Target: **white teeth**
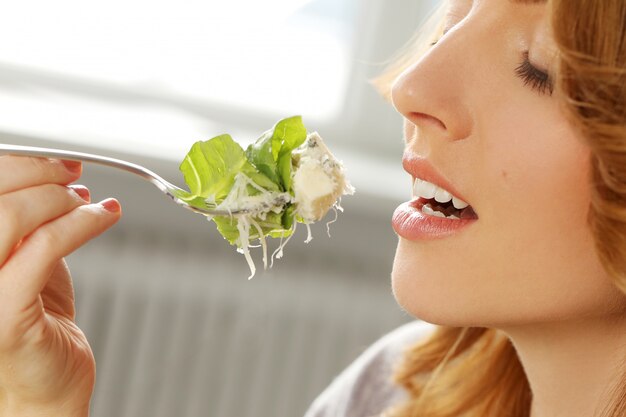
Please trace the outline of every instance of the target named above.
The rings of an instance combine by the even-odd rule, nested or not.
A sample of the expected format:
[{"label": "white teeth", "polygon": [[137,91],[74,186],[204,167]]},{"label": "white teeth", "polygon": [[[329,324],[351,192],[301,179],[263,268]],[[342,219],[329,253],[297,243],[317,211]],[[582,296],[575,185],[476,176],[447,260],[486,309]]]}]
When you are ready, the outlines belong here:
[{"label": "white teeth", "polygon": [[469,204],[455,197],[452,198],[453,204],[453,206],[457,209],[463,209],[469,206]]},{"label": "white teeth", "polygon": [[415,180],[413,188],[413,197],[420,197],[426,199],[434,199],[438,202],[443,203],[449,203],[452,199],[453,206],[457,209],[461,210],[469,206],[469,204],[462,200],[454,196],[446,190],[439,187],[427,181],[422,180],[418,178]]},{"label": "white teeth", "polygon": [[452,195],[447,191],[443,189],[439,188],[438,187],[436,191],[434,197],[436,201],[442,203],[446,203],[452,200]]},{"label": "white teeth", "polygon": [[425,204],[421,209],[423,213],[431,216],[443,218],[454,219],[460,219],[460,218],[454,215],[447,216],[443,213],[439,211],[433,209],[430,205],[431,204]]},{"label": "white teeth", "polygon": [[416,179],[414,184],[413,191],[415,197],[421,197],[427,199],[431,199],[435,197],[435,194],[438,187],[431,183],[424,181],[420,179]]},{"label": "white teeth", "polygon": [[422,206],[422,212],[429,215],[434,215],[435,211],[433,210],[429,204],[424,204],[426,205]]}]

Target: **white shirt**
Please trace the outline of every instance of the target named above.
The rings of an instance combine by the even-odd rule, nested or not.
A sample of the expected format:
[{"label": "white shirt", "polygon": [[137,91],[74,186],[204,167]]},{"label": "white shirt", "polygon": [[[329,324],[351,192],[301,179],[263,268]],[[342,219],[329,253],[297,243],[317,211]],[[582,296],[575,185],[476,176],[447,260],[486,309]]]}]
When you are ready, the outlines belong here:
[{"label": "white shirt", "polygon": [[320,394],[307,411],[304,417],[377,417],[390,406],[397,405],[405,400],[407,395],[403,389],[393,383],[392,378],[394,369],[402,358],[405,351],[420,340],[426,338],[437,326],[421,321],[414,321],[401,326],[387,334],[373,344],[351,364],[333,380],[331,384]]}]

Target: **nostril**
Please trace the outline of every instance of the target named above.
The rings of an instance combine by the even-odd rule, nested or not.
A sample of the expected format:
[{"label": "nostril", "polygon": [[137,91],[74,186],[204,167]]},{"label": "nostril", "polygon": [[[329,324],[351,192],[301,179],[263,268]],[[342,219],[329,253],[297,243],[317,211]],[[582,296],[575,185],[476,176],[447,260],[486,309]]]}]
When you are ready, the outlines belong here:
[{"label": "nostril", "polygon": [[423,126],[430,125],[440,129],[447,130],[446,126],[441,120],[437,118],[424,113],[415,112],[411,112],[408,116],[409,120],[413,123],[418,126]]}]

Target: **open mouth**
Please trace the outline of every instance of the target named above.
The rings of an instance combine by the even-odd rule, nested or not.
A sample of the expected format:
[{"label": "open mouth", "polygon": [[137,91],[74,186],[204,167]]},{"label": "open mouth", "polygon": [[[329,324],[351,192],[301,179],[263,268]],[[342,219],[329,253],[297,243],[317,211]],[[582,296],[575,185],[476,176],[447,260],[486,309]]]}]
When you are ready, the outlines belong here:
[{"label": "open mouth", "polygon": [[416,207],[421,210],[424,214],[437,217],[453,219],[477,219],[478,217],[470,205],[461,209],[456,208],[451,201],[443,203],[439,202],[434,199],[428,199],[420,197],[417,201]]},{"label": "open mouth", "polygon": [[453,219],[478,219],[478,216],[470,205],[464,201],[454,196],[446,190],[430,182],[416,178],[413,187],[413,197],[418,198],[416,208],[420,209],[424,214],[437,217]]}]

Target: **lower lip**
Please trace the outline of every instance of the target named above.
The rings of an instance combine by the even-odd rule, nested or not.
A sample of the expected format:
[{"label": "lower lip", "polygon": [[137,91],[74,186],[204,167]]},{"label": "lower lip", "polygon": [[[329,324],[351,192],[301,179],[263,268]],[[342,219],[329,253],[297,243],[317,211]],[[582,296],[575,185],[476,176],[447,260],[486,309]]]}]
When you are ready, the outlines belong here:
[{"label": "lower lip", "polygon": [[424,202],[420,200],[412,200],[414,201],[404,203],[397,208],[394,213],[392,222],[395,232],[403,238],[410,240],[428,240],[439,239],[455,235],[477,221],[479,219],[452,219],[437,217],[425,214],[421,210]]}]

